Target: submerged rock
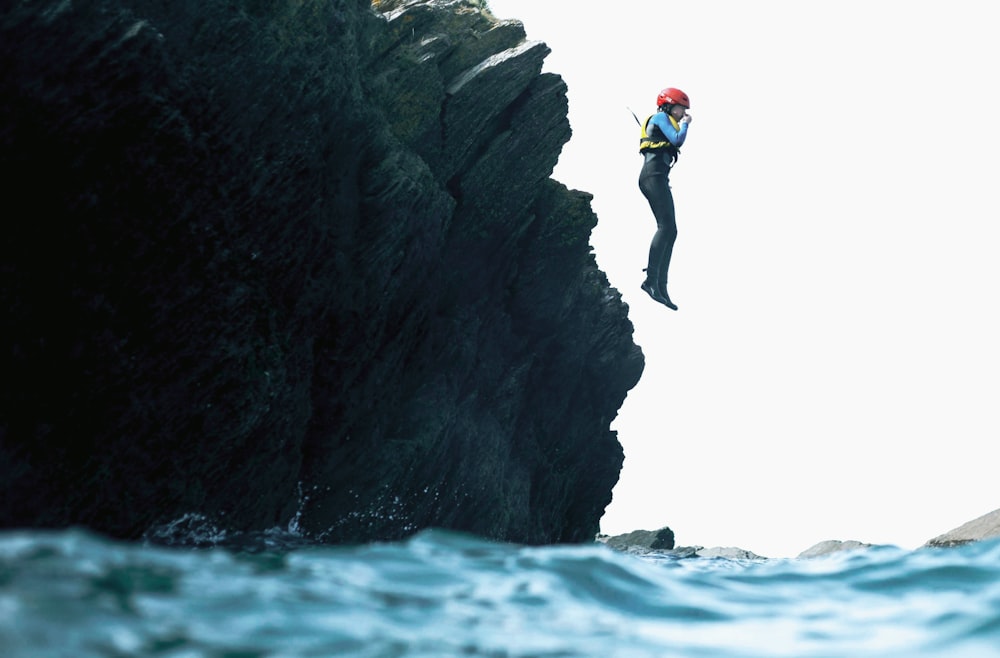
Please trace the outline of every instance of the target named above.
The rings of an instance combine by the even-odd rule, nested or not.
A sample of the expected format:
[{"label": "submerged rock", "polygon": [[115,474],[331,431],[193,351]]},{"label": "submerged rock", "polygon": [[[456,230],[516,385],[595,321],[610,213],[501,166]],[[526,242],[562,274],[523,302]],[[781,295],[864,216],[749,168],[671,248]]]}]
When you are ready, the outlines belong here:
[{"label": "submerged rock", "polygon": [[525,40],[521,23],[496,20],[474,0],[249,2],[43,1],[13,5],[0,20],[0,179],[9,213],[0,255],[4,316],[0,364],[8,381],[0,401],[0,527],[81,525],[127,539],[191,514],[232,532],[291,525],[319,541],[352,542],[399,538],[431,525],[527,543],[584,541],[594,536],[621,469],[623,451],[609,425],[644,368],[623,301],[597,266],[588,241],[596,221],[588,193],[569,190],[549,177],[570,132],[563,79],[540,70],[548,47]]}]

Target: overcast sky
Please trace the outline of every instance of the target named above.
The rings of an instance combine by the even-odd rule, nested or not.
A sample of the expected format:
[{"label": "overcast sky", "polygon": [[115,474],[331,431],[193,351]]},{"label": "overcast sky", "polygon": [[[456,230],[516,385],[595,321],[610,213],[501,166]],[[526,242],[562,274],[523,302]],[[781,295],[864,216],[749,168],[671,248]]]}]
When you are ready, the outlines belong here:
[{"label": "overcast sky", "polygon": [[[529,37],[552,48],[545,67],[568,83],[572,136],[553,175],[571,188],[590,191],[599,222],[591,238],[599,264],[627,303],[647,368],[613,424],[625,451],[625,465],[601,527],[606,534],[671,526],[680,545],[738,546],[768,557],[792,556],[827,538],[912,547],[1000,506],[996,447],[1000,434],[1000,323],[996,306],[1000,279],[998,66],[1000,48],[986,4],[978,1],[868,0],[737,0],[582,2],[578,0],[488,0],[495,16],[522,20]],[[670,85],[690,94],[693,121],[679,162],[671,175],[679,232],[670,273],[670,295],[681,309],[675,313],[653,302],[639,289],[655,222],[638,188],[638,128],[628,108],[643,117],[654,111],[657,92]]]}]

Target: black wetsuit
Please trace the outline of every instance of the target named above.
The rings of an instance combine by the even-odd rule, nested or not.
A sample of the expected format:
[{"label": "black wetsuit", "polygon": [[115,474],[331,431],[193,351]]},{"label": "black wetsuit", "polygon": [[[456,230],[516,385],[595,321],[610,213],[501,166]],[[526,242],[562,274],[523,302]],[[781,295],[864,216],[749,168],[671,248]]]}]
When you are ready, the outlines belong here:
[{"label": "black wetsuit", "polygon": [[639,176],[639,188],[648,201],[656,221],[657,229],[650,244],[647,271],[647,281],[654,285],[654,289],[661,293],[666,290],[669,266],[677,233],[675,210],[669,179],[671,155],[664,151],[644,153],[645,160]]}]

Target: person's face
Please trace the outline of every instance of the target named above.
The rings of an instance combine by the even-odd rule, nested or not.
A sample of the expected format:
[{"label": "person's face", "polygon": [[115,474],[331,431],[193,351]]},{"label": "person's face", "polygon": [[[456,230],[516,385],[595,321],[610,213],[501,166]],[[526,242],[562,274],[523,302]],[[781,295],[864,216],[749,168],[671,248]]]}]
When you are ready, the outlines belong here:
[{"label": "person's face", "polygon": [[673,105],[669,111],[670,115],[674,117],[674,119],[679,121],[684,115],[686,112],[686,108],[680,105]]}]

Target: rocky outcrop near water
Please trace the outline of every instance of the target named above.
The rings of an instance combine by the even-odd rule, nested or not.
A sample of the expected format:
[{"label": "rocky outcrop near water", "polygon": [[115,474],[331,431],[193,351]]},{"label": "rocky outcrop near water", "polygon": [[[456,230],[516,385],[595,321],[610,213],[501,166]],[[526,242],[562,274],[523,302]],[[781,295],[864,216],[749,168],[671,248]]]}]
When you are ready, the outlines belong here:
[{"label": "rocky outcrop near water", "polygon": [[[674,546],[674,532],[667,526],[655,531],[639,530],[614,536],[598,535],[595,540],[615,550],[636,554],[656,553],[678,558],[703,557],[713,557],[740,560],[768,559],[745,549],[734,547]],[[949,548],[1000,537],[1000,509],[983,515],[926,542],[921,548]],[[852,540],[826,540],[817,543],[797,555],[798,559],[818,558],[841,552],[870,549],[879,545]]]},{"label": "rocky outcrop near water", "polygon": [[974,519],[956,528],[935,537],[927,541],[925,547],[950,547],[962,545],[973,542],[1000,537],[1000,508]]},{"label": "rocky outcrop near water", "polygon": [[733,547],[675,546],[675,536],[671,528],[664,527],[657,530],[638,530],[618,535],[597,535],[597,541],[615,550],[632,554],[644,555],[655,554],[678,558],[721,558],[737,560],[757,560],[765,558],[745,549]]},{"label": "rocky outcrop near water", "polygon": [[814,545],[797,555],[798,558],[812,558],[819,557],[843,551],[848,551],[871,548],[874,545],[854,540],[825,540]]},{"label": "rocky outcrop near water", "polygon": [[657,530],[636,530],[625,534],[610,536],[600,536],[598,540],[612,548],[623,550],[627,550],[631,548],[638,548],[660,550],[670,550],[675,548],[675,539],[674,532],[668,527],[664,527]]},{"label": "rocky outcrop near water", "polygon": [[541,70],[548,47],[527,40],[520,22],[496,20],[474,0],[307,0],[291,3],[124,0],[41,1],[5,7],[0,23],[0,180],[8,213],[0,254],[4,316],[0,360],[6,383],[0,398],[0,527],[82,525],[116,537],[134,538],[175,519],[205,518],[222,529],[251,530],[290,526],[322,542],[353,542],[399,538],[431,526],[526,543],[591,541],[624,459],[611,422],[644,368],[624,303],[597,266],[588,241],[596,221],[588,193],[569,189],[549,177],[570,132],[564,81]]}]

